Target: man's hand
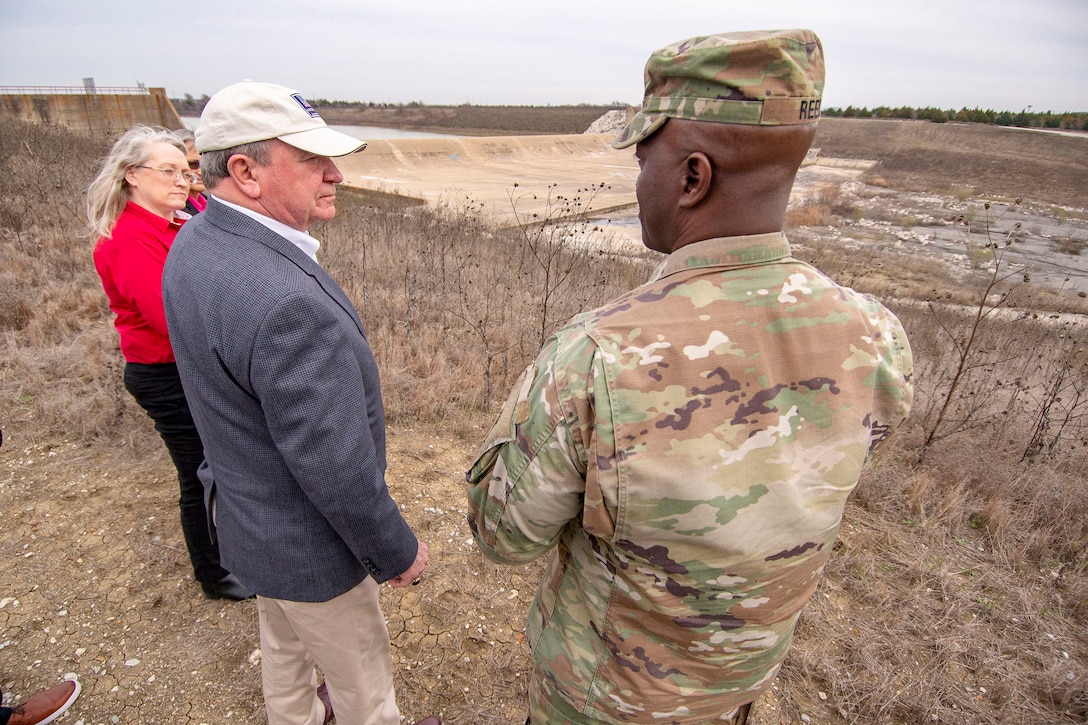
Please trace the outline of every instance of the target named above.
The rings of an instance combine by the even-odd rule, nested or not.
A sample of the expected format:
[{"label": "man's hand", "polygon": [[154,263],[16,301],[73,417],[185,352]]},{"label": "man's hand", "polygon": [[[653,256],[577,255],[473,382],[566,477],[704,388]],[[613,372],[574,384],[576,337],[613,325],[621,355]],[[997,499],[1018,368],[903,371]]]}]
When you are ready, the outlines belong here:
[{"label": "man's hand", "polygon": [[422,573],[428,561],[428,547],[426,543],[419,541],[417,553],[415,560],[409,569],[399,575],[388,580],[389,584],[394,587],[405,587],[415,583]]}]

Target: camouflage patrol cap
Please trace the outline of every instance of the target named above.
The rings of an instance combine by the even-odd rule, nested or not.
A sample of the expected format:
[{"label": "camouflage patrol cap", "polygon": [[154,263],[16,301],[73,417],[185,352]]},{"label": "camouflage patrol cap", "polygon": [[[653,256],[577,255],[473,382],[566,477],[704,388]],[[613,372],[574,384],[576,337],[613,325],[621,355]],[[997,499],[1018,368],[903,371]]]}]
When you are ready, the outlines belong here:
[{"label": "camouflage patrol cap", "polygon": [[737,32],[692,38],[674,43],[652,53],[645,67],[645,96],[642,108],[613,142],[613,148],[622,149],[644,140],[664,125],[668,118],[732,124],[765,125],[784,125],[813,123],[818,121],[824,80],[824,58],[820,40],[811,30],[794,29]]}]

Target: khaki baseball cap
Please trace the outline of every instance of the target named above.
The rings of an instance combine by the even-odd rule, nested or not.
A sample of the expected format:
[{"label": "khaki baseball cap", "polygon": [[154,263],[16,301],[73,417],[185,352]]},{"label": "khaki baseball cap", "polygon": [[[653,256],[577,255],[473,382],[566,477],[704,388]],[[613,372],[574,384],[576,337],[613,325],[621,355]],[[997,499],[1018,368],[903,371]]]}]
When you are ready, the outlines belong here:
[{"label": "khaki baseball cap", "polygon": [[292,146],[320,156],[339,157],[366,149],[365,142],[329,128],[317,112],[298,92],[283,86],[246,80],[229,86],[216,93],[206,104],[195,132],[196,148],[200,152],[228,149],[245,144],[270,139],[278,139]]},{"label": "khaki baseball cap", "polygon": [[824,60],[821,41],[810,29],[792,29],[736,32],[696,37],[671,44],[652,53],[645,67],[645,96],[642,108],[613,142],[614,149],[626,148],[647,138],[663,126],[669,118],[732,124],[765,125],[785,125],[815,123],[819,118],[824,79]]}]

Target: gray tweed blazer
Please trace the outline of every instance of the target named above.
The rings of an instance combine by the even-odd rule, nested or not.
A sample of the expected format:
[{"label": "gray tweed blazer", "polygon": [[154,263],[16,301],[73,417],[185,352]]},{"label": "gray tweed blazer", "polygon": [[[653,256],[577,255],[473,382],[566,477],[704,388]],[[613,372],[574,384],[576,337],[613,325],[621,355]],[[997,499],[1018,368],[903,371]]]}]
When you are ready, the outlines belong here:
[{"label": "gray tweed blazer", "polygon": [[171,341],[188,401],[206,449],[206,493],[213,495],[222,564],[258,595],[297,601],[326,601],[349,590],[369,575],[381,583],[407,570],[415,560],[417,541],[388,492],[384,476],[386,465],[384,417],[377,366],[356,311],[340,287],[324,270],[291,242],[212,198],[206,210],[183,225],[168,256],[163,275],[164,300]]}]

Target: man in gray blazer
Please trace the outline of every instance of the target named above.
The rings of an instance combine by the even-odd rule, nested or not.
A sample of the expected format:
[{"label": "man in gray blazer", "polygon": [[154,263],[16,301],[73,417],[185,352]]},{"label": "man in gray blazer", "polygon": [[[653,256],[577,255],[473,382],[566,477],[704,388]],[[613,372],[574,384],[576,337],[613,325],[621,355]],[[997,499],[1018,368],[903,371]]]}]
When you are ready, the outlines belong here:
[{"label": "man in gray blazer", "polygon": [[[415,537],[387,490],[384,415],[376,363],[353,304],[315,259],[319,243],[306,232],[312,224],[335,215],[335,185],[344,179],[331,158],[362,150],[366,144],[331,129],[298,93],[282,86],[245,81],[220,90],[206,105],[195,135],[204,179],[212,195],[205,212],[185,224],[168,256],[163,278],[166,315],[181,378],[205,447],[206,467],[202,472],[224,564],[257,595],[265,704],[269,725],[318,725],[329,721],[335,708],[338,725],[400,723],[392,682],[390,640],[378,602],[378,583],[405,586],[417,581],[427,562],[427,546]],[[316,688],[315,663],[326,675],[322,688]],[[436,717],[421,722],[438,725]]]}]

